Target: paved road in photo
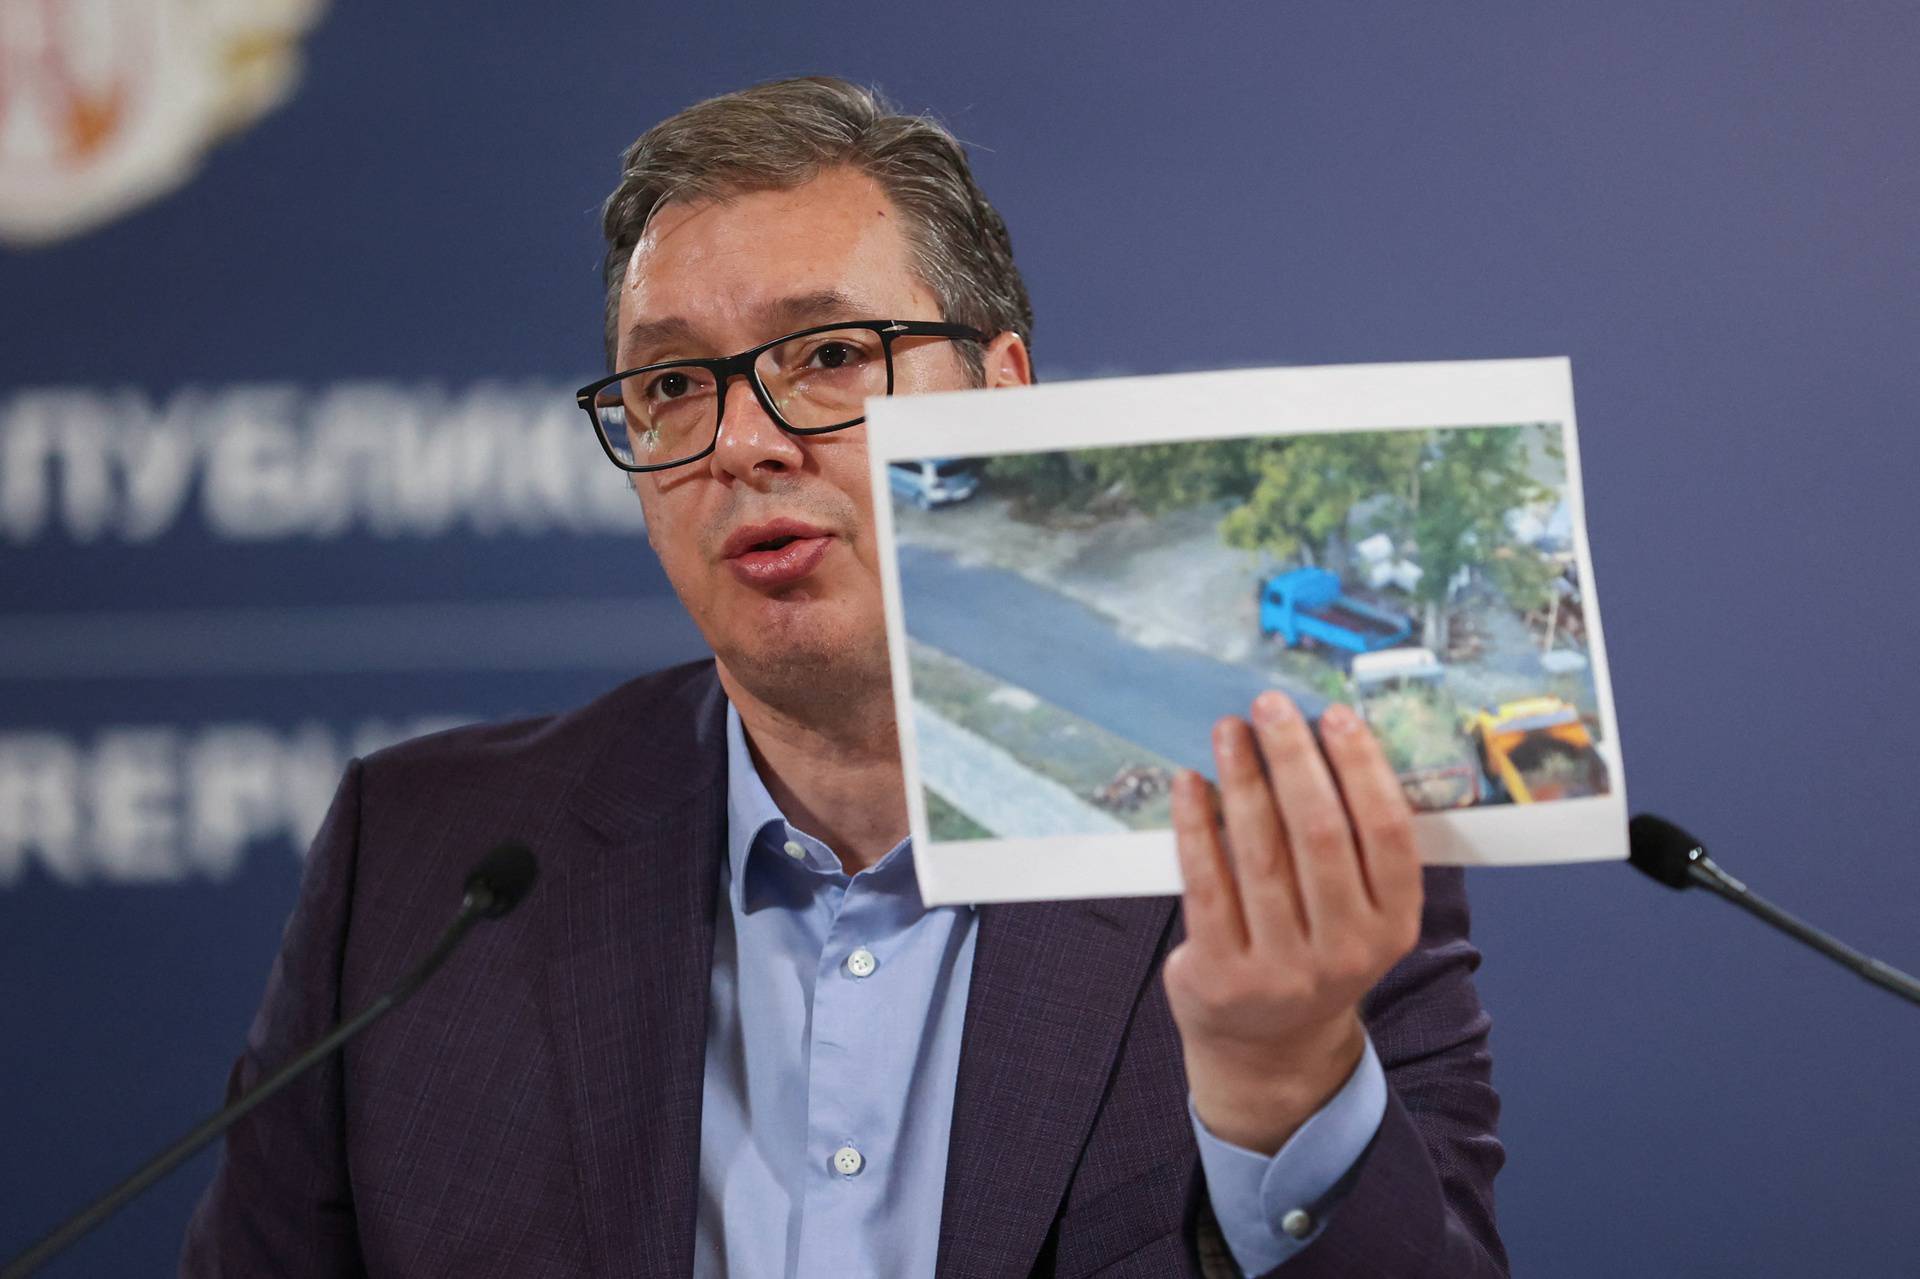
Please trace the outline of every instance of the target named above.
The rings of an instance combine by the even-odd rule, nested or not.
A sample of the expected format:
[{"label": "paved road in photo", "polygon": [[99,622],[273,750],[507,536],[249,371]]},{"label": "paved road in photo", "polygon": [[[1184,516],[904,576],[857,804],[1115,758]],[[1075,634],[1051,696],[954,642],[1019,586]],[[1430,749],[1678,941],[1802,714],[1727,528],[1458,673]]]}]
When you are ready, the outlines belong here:
[{"label": "paved road in photo", "polygon": [[944,553],[903,544],[899,556],[907,624],[910,635],[1182,765],[1212,776],[1211,725],[1221,714],[1246,714],[1253,697],[1268,687],[1281,687],[1295,698],[1309,716],[1319,714],[1327,700],[1253,667],[1224,663],[1181,646],[1148,648],[1124,638],[1111,619],[1072,599],[1001,568],[962,566]]}]

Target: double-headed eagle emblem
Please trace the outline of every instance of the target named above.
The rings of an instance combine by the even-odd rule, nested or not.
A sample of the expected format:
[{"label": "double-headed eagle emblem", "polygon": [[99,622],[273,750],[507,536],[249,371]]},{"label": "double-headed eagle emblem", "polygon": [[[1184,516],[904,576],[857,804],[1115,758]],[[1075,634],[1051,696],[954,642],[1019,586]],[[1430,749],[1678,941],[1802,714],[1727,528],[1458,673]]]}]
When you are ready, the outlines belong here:
[{"label": "double-headed eagle emblem", "polygon": [[317,18],[322,0],[0,0],[0,243],[19,248],[56,241],[93,228],[178,187],[194,173],[208,147],[286,101],[298,79],[298,40]]}]

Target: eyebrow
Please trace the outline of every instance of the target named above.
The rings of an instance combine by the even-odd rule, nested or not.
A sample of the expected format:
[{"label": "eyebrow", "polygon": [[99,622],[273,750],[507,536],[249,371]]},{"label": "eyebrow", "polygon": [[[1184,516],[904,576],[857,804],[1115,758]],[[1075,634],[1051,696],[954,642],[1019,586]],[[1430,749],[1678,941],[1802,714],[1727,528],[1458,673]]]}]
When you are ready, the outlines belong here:
[{"label": "eyebrow", "polygon": [[[763,324],[771,336],[819,323],[868,317],[860,309],[864,304],[839,289],[824,289],[777,299],[759,309]],[[695,326],[682,317],[672,316],[661,319],[638,321],[626,330],[625,347],[631,354],[623,358],[639,365],[656,362],[652,355],[660,348],[676,344],[690,350],[701,344]]]},{"label": "eyebrow", "polygon": [[783,331],[816,323],[865,318],[857,309],[860,305],[849,295],[837,289],[827,289],[780,299],[766,307],[763,313],[770,329],[777,328]]},{"label": "eyebrow", "polygon": [[633,359],[642,364],[651,362],[638,356],[660,347],[675,343],[681,343],[691,346],[695,341],[693,327],[680,317],[671,317],[660,320],[635,322],[625,333],[625,348],[636,354],[623,357],[623,363]]}]

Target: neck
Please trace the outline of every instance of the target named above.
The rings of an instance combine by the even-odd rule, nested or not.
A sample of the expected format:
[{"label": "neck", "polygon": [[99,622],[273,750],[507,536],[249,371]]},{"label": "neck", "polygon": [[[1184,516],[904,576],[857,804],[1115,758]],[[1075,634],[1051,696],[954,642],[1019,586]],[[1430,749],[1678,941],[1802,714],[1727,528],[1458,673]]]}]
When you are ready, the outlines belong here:
[{"label": "neck", "polygon": [[810,699],[803,705],[789,705],[757,695],[734,678],[722,662],[719,672],[723,687],[740,716],[754,764],[775,803],[790,822],[827,843],[851,874],[874,865],[908,834],[903,777],[891,696],[887,687],[852,692],[838,687],[830,699]]}]

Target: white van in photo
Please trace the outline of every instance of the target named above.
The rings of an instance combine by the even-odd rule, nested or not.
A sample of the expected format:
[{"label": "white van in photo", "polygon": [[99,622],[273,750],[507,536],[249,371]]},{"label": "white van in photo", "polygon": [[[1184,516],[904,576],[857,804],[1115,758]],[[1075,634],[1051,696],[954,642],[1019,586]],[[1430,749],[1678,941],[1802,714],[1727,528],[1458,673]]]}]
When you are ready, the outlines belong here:
[{"label": "white van in photo", "polygon": [[961,501],[973,496],[979,487],[981,477],[972,462],[962,459],[935,458],[893,461],[889,466],[891,489],[896,496],[910,501],[924,510]]}]

